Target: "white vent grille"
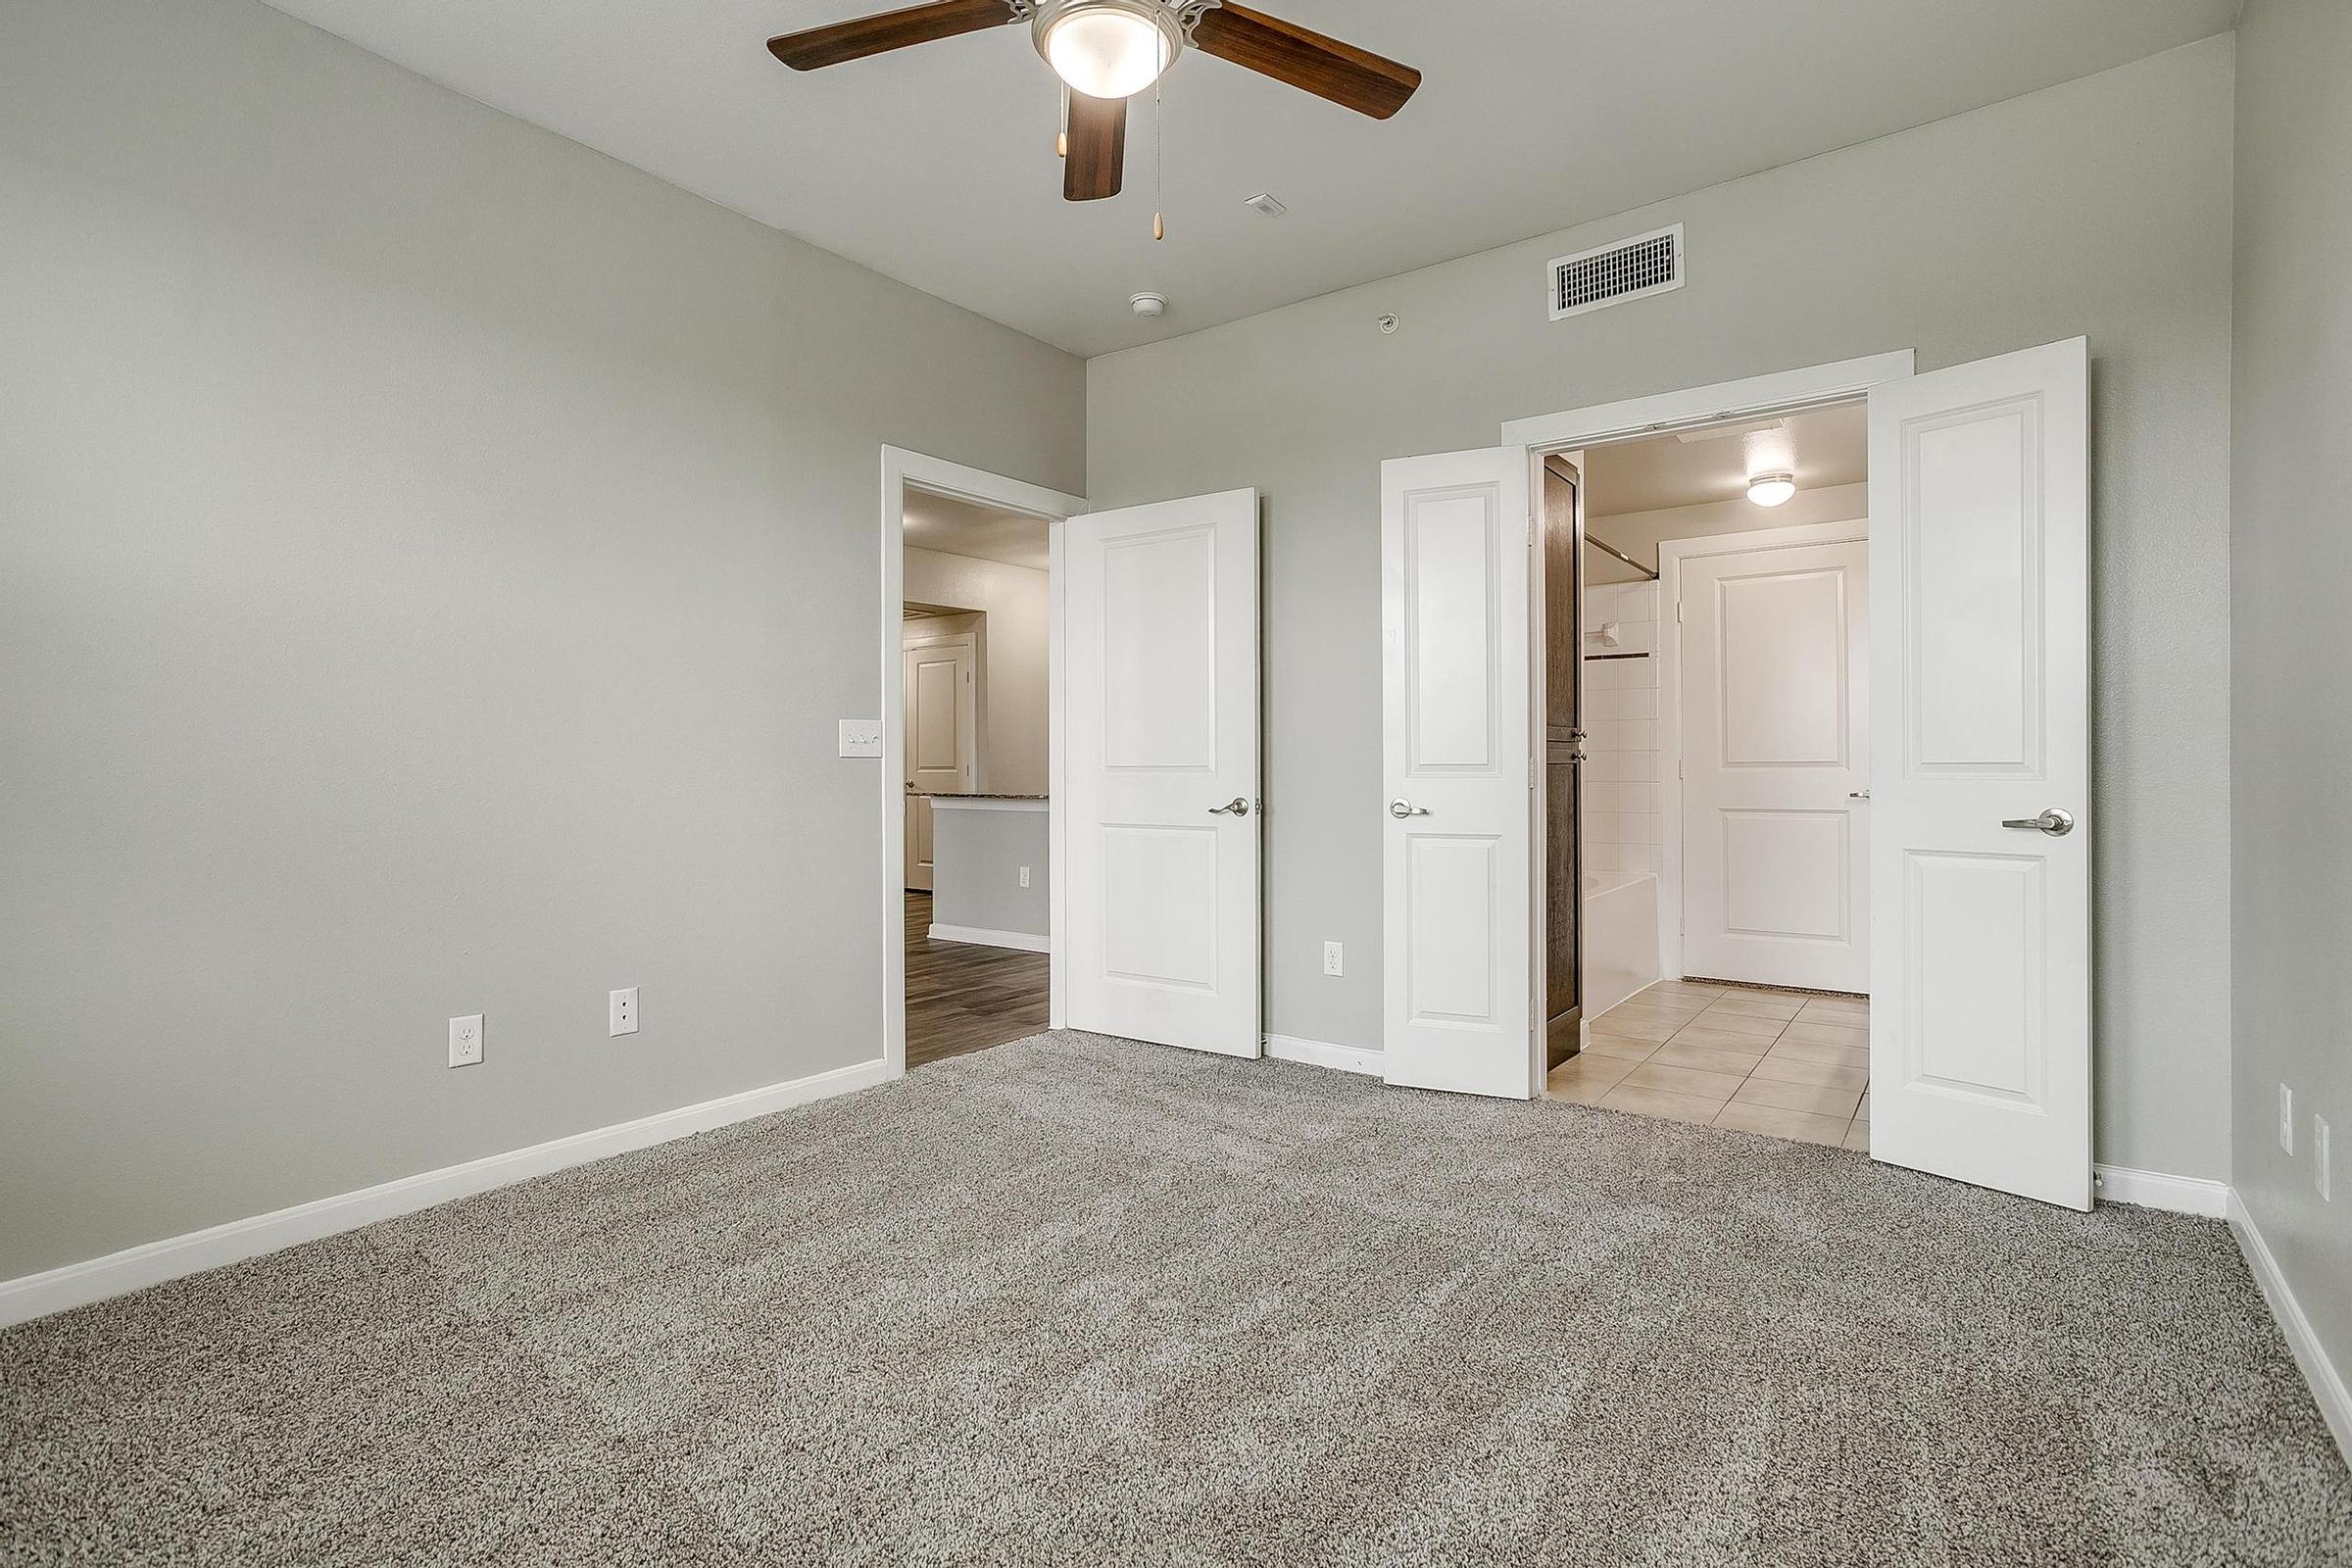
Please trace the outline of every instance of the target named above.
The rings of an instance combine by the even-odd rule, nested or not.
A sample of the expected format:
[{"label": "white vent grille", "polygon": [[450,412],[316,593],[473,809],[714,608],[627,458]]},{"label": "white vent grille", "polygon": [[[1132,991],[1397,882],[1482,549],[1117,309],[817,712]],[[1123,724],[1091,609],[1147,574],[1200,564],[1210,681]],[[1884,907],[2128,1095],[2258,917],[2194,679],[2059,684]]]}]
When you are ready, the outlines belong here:
[{"label": "white vent grille", "polygon": [[1684,231],[1680,224],[1556,260],[1549,265],[1550,318],[1555,320],[1641,297],[1679,288],[1685,283]]}]

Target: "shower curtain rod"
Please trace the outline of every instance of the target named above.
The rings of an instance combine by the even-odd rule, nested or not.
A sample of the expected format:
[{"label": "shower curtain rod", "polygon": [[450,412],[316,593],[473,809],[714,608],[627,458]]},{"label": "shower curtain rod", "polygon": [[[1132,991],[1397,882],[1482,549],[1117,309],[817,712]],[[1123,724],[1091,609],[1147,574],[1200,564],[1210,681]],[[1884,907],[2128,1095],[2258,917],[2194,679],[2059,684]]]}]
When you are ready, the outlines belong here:
[{"label": "shower curtain rod", "polygon": [[1655,581],[1660,579],[1659,571],[1643,564],[1589,532],[1585,536],[1586,542],[1628,566],[1643,574],[1648,580]]}]

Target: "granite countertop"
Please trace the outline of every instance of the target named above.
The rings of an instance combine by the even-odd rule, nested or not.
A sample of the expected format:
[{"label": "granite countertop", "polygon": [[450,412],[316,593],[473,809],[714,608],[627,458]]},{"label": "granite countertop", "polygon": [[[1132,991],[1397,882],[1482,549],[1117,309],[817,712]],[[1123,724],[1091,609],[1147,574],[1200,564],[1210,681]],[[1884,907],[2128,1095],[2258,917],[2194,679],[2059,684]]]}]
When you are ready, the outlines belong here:
[{"label": "granite countertop", "polygon": [[941,792],[913,791],[908,794],[936,800],[979,800],[1046,802],[1050,797],[1042,794],[1019,794],[989,792]]}]

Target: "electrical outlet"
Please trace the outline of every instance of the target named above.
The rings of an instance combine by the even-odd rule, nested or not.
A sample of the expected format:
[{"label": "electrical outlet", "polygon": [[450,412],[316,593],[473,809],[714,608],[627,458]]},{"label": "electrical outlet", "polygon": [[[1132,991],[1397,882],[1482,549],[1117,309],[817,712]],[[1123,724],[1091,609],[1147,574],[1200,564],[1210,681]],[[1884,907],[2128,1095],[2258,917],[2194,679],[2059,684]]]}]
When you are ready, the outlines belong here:
[{"label": "electrical outlet", "polygon": [[483,1059],[484,1015],[476,1014],[451,1018],[449,1022],[448,1066],[452,1068],[480,1063]]},{"label": "electrical outlet", "polygon": [[613,1037],[639,1032],[638,988],[611,991],[609,999],[609,1036]]},{"label": "electrical outlet", "polygon": [[1024,865],[1019,868],[1018,876],[1019,886],[1023,889],[1028,889],[1031,885],[1031,870],[1029,866]]},{"label": "electrical outlet", "polygon": [[1323,973],[1327,976],[1337,977],[1342,976],[1344,971],[1342,943],[1328,940],[1323,947]]},{"label": "electrical outlet", "polygon": [[2325,1118],[2315,1115],[2312,1142],[2315,1188],[2325,1201],[2331,1201],[2330,1136],[2328,1124]]},{"label": "electrical outlet", "polygon": [[2294,1152],[2294,1123],[2292,1090],[2281,1083],[2278,1088],[2278,1140],[2281,1150],[2291,1155]]}]

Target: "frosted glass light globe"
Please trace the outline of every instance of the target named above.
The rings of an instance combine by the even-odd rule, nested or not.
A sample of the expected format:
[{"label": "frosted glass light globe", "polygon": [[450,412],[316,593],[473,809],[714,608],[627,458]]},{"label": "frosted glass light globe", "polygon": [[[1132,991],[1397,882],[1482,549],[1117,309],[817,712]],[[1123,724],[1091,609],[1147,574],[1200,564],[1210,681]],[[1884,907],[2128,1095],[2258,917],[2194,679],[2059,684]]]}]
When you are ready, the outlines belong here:
[{"label": "frosted glass light globe", "polygon": [[1068,11],[1051,23],[1042,41],[1042,52],[1056,74],[1076,92],[1099,99],[1124,99],[1152,85],[1171,62],[1173,52],[1166,32],[1146,16],[1116,6],[1081,7]]}]

